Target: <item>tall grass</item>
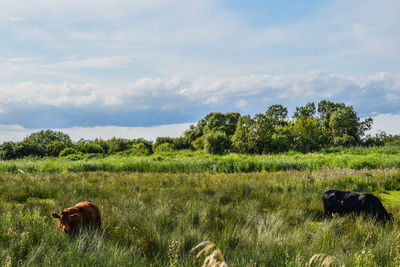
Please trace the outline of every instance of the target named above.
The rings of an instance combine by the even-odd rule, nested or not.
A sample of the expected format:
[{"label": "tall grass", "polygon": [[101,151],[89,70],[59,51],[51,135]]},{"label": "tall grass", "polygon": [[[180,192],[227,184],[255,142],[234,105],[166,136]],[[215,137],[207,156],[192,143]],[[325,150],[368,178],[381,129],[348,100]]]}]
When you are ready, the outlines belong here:
[{"label": "tall grass", "polygon": [[[152,173],[103,172],[44,174],[0,174],[0,266],[167,266],[172,262],[168,251],[172,240],[178,241],[180,246],[176,262],[183,266],[201,266],[204,258],[198,259],[191,249],[204,240],[213,240],[223,252],[225,261],[231,266],[246,266],[251,263],[257,266],[306,266],[314,254],[329,254],[347,266],[396,266],[400,261],[400,201],[395,197],[385,197],[400,189],[400,171],[393,169],[371,170],[278,171],[271,173],[214,174],[186,173],[170,174]],[[329,221],[323,219],[322,193],[329,188],[362,191],[371,191],[380,196],[387,210],[393,213],[395,219],[393,223],[384,225],[362,217],[336,217]],[[57,222],[49,215],[88,198],[100,207],[103,220],[103,229],[97,232],[83,232],[75,238],[69,238],[57,230]]]},{"label": "tall grass", "polygon": [[46,171],[71,172],[103,171],[122,172],[128,171],[132,172],[177,173],[234,173],[266,171],[271,172],[289,170],[306,170],[315,171],[327,169],[352,169],[356,170],[365,169],[400,168],[400,146],[395,147],[355,148],[320,152],[303,154],[294,152],[290,152],[283,154],[274,154],[253,156],[249,155],[232,154],[221,156],[205,154],[204,152],[181,151],[164,153],[147,156],[132,156],[114,155],[106,157],[93,157],[85,159],[75,160],[64,158],[28,158],[10,161],[0,161],[0,172],[6,172],[17,173],[19,169],[26,172]]}]

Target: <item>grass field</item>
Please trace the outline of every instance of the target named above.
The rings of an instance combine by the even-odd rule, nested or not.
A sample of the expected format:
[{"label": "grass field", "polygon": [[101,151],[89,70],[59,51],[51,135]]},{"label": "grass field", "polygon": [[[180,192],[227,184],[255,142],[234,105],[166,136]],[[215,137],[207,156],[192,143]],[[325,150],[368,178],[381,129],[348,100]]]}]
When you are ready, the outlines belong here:
[{"label": "grass field", "polygon": [[133,156],[113,155],[105,157],[93,156],[83,159],[76,160],[65,158],[28,158],[6,161],[0,161],[0,172],[18,173],[18,169],[28,172],[32,170],[46,171],[55,169],[59,172],[85,172],[89,171],[132,172],[138,172],[145,173],[149,172],[162,173],[233,173],[266,171],[270,172],[288,170],[307,170],[314,171],[337,168],[358,170],[363,169],[400,168],[400,146],[388,147],[358,148],[328,150],[321,152],[303,154],[295,152],[290,152],[282,154],[252,155],[231,154],[222,156],[210,155],[200,151],[182,151],[168,152],[146,156]]},{"label": "grass field", "polygon": [[[325,253],[333,256],[347,266],[400,266],[400,169],[357,170],[341,169],[314,171],[286,171],[247,173],[174,173],[88,172],[45,174],[26,174],[0,173],[0,266],[170,266],[169,247],[172,241],[178,241],[179,247],[173,255],[178,261],[178,266],[201,266],[203,259],[196,259],[196,253],[189,251],[197,244],[206,240],[212,240],[220,247],[229,266],[305,266],[314,254]],[[386,209],[394,215],[394,222],[386,225],[376,224],[367,218],[347,216],[326,221],[323,217],[322,193],[329,188],[373,192],[382,199]],[[49,216],[53,212],[57,212],[78,202],[89,199],[99,205],[103,219],[103,230],[96,232],[83,231],[77,238],[69,238],[57,230],[57,221]]]}]

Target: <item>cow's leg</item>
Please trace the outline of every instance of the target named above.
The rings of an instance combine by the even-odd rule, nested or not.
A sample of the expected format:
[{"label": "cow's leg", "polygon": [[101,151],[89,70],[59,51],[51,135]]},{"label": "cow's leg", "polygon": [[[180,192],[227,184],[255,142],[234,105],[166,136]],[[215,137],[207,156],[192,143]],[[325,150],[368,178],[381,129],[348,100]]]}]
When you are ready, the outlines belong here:
[{"label": "cow's leg", "polygon": [[325,203],[324,204],[324,217],[331,220],[333,211],[330,206]]}]

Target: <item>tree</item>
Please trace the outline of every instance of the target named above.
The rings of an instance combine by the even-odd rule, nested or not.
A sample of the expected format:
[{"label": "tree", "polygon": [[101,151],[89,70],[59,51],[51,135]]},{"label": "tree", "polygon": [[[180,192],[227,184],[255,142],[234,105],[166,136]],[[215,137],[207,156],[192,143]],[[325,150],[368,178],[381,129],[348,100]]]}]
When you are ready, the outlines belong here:
[{"label": "tree", "polygon": [[288,125],[284,126],[279,125],[274,128],[274,132],[271,137],[271,152],[285,152],[289,150],[290,149],[290,145],[293,144],[293,138],[292,134]]},{"label": "tree", "polygon": [[60,152],[66,148],[70,146],[67,145],[67,143],[56,140],[55,140],[45,146],[45,154],[48,156],[55,157],[59,156]]},{"label": "tree", "polygon": [[66,144],[72,144],[70,137],[66,134],[60,131],[44,130],[42,130],[37,132],[33,133],[27,137],[25,139],[36,143],[45,146],[50,143],[54,141],[59,141]]},{"label": "tree", "polygon": [[304,116],[291,121],[289,124],[289,129],[293,137],[292,148],[297,151],[303,152],[304,153],[321,149],[321,144],[322,132],[320,126],[320,120],[317,118],[311,118]]},{"label": "tree", "polygon": [[305,105],[307,106],[301,107],[296,107],[296,111],[294,113],[293,117],[294,119],[303,118],[301,117],[309,118],[311,119],[315,117],[316,113],[316,108],[314,102],[310,102]]},{"label": "tree", "polygon": [[249,139],[248,141],[249,135],[250,127],[253,123],[250,116],[248,115],[246,116],[241,116],[238,121],[235,133],[231,136],[232,146],[233,150],[238,153],[250,153]]},{"label": "tree", "polygon": [[16,151],[16,143],[12,142],[4,142],[0,147],[0,156],[1,160],[8,160],[15,159],[17,158]]},{"label": "tree", "polygon": [[204,148],[206,152],[213,154],[217,154],[221,155],[224,154],[227,149],[229,145],[229,139],[225,132],[219,131],[212,131],[205,135],[204,144]]},{"label": "tree", "polygon": [[276,104],[269,107],[266,112],[265,115],[274,119],[274,125],[283,125],[281,126],[287,125],[287,119],[288,111],[286,107],[284,107],[281,105]]},{"label": "tree", "polygon": [[157,150],[157,147],[165,143],[169,144],[173,146],[174,142],[174,138],[170,137],[157,137],[155,142],[152,146],[152,150],[155,151]]},{"label": "tree", "polygon": [[[40,154],[44,151],[44,156],[57,156],[64,148],[72,146],[72,141],[68,135],[60,131],[42,130],[37,132],[33,133],[24,139],[23,142],[27,142],[25,144],[21,144],[21,151],[28,151],[29,149],[33,149],[33,145],[40,147],[33,150],[32,151],[35,155],[39,153]],[[29,143],[30,148],[27,147]]]},{"label": "tree", "polygon": [[112,154],[123,151],[128,150],[131,146],[131,142],[128,140],[123,138],[119,138],[113,137],[112,139],[108,140],[109,147],[108,152],[108,154]]},{"label": "tree", "polygon": [[331,116],[329,122],[329,129],[330,127],[333,143],[333,145],[340,146],[344,146],[357,145],[361,144],[362,138],[367,130],[371,129],[372,125],[372,118],[368,118],[361,122],[360,119],[357,115],[352,106],[346,106],[336,110]]},{"label": "tree", "polygon": [[16,157],[19,158],[25,157],[32,156],[42,157],[45,156],[45,148],[40,144],[28,139],[25,139],[25,140],[16,144],[16,150],[15,148]]}]

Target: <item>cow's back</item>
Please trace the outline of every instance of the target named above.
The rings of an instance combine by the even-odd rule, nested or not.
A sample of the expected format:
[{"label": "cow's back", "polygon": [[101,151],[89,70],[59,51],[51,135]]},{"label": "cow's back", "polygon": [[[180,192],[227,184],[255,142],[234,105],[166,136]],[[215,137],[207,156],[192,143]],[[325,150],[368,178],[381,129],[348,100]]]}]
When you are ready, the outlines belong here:
[{"label": "cow's back", "polygon": [[92,226],[101,227],[101,217],[99,208],[92,202],[90,201],[84,201],[86,202],[81,202],[75,205],[74,207],[78,210],[79,214],[81,217],[81,221],[83,225],[88,225]]}]

